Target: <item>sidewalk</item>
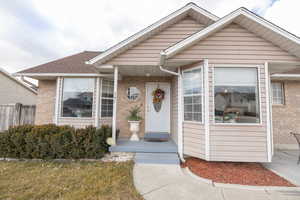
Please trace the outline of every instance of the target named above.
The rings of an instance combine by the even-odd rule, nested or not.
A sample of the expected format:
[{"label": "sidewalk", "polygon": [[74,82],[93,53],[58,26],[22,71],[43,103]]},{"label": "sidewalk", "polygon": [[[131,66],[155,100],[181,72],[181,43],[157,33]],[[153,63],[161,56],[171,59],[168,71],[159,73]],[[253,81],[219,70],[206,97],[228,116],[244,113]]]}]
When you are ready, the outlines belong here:
[{"label": "sidewalk", "polygon": [[279,175],[283,177],[291,182],[296,185],[300,186],[300,164],[298,165],[297,163],[299,152],[298,150],[276,150],[271,163],[265,163],[264,166],[269,169],[275,172]]},{"label": "sidewalk", "polygon": [[225,200],[284,200],[300,200],[300,192],[288,191],[258,191],[238,189],[234,189],[215,187],[213,185],[207,184],[191,176],[184,171],[177,165],[149,164],[136,164],[134,168],[134,182],[137,189],[143,196],[147,200],[163,200],[167,199],[176,200]]}]

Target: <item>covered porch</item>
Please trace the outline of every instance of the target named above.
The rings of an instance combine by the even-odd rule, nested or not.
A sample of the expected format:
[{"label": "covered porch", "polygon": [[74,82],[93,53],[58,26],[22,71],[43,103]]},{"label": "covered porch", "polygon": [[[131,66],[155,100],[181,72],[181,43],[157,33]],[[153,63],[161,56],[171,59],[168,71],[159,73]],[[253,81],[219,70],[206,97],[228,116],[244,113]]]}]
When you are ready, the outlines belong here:
[{"label": "covered porch", "polygon": [[[130,130],[130,124],[128,118],[130,111],[137,106],[140,110],[139,115],[141,118],[139,125],[139,131],[138,135],[141,141],[148,133],[167,134],[173,145],[177,146],[178,140],[178,136],[177,132],[178,126],[178,79],[177,72],[173,72],[177,69],[173,67],[171,73],[161,70],[159,66],[124,66],[99,66],[99,71],[102,73],[109,72],[114,74],[113,97],[113,112],[112,116],[113,140],[113,146],[120,146],[124,141],[129,140],[132,134]],[[157,111],[154,105],[154,97],[153,93],[158,90],[162,90],[164,94],[163,100],[161,100],[161,105]]]}]

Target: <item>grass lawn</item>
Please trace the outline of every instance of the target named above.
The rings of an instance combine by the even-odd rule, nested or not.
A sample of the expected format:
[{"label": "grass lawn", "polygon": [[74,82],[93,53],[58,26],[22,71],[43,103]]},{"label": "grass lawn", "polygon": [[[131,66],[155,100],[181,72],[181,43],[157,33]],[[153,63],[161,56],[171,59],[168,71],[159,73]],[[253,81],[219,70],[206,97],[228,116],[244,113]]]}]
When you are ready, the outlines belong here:
[{"label": "grass lawn", "polygon": [[133,164],[132,162],[119,163],[109,163],[95,162],[91,163],[85,162],[56,163],[52,162],[0,162],[0,199],[64,199],[68,200],[85,199],[97,199],[106,200],[111,199],[115,200],[120,199],[140,200],[142,198],[135,189],[133,182],[132,172]]}]

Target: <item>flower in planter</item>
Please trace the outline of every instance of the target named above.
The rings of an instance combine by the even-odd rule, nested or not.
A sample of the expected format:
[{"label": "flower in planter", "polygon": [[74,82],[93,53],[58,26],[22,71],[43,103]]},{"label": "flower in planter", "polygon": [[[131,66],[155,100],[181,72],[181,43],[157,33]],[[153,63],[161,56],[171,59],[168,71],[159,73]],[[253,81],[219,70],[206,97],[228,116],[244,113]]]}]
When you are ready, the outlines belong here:
[{"label": "flower in planter", "polygon": [[132,107],[129,111],[129,116],[126,118],[130,121],[141,121],[142,119],[142,117],[140,115],[141,110],[141,106],[136,106]]}]

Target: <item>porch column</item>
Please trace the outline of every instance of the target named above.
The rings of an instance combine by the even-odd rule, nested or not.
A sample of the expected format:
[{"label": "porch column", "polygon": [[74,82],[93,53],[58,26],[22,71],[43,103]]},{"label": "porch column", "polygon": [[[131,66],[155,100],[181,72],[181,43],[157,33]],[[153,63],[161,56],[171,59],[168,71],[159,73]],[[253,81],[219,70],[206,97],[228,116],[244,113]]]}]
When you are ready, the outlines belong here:
[{"label": "porch column", "polygon": [[57,77],[56,82],[56,90],[55,105],[54,123],[54,124],[58,125],[58,120],[60,112],[59,113],[60,105],[61,89],[60,90],[61,86],[62,77]]},{"label": "porch column", "polygon": [[113,144],[111,145],[115,145],[116,143],[116,122],[117,106],[117,95],[118,79],[118,68],[116,65],[114,68],[114,84],[113,101],[113,110],[112,127],[112,134]]},{"label": "porch column", "polygon": [[96,98],[95,113],[95,127],[98,128],[99,126],[99,118],[100,120],[99,116],[100,98],[100,77],[97,77],[96,80]]},{"label": "porch column", "polygon": [[269,66],[268,62],[265,62],[264,69],[265,67],[265,78],[266,98],[266,107],[267,113],[266,111],[267,119],[267,145],[268,161],[271,162],[272,158],[273,150],[273,146],[272,129],[272,120],[271,116],[272,111],[271,102],[270,98],[271,98],[270,92],[271,90],[271,84],[270,79]]},{"label": "porch column", "polygon": [[178,103],[177,107],[178,111],[177,110],[178,124],[178,152],[181,160],[184,161],[183,154],[183,133],[182,129],[183,123],[183,111],[182,107],[183,103],[182,86],[182,77],[181,70],[182,69],[178,68],[178,77],[177,75],[178,81],[178,85],[177,89],[178,97]]},{"label": "porch column", "polygon": [[205,158],[208,162],[210,159],[210,140],[209,131],[210,133],[209,127],[210,129],[209,120],[209,110],[210,112],[209,105],[209,96],[210,98],[209,91],[209,68],[208,59],[204,59],[203,68],[204,68],[203,72],[204,70],[204,116],[205,134]]}]

